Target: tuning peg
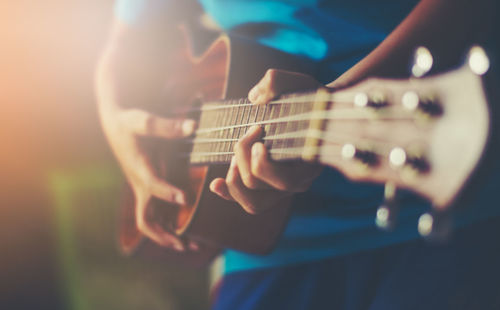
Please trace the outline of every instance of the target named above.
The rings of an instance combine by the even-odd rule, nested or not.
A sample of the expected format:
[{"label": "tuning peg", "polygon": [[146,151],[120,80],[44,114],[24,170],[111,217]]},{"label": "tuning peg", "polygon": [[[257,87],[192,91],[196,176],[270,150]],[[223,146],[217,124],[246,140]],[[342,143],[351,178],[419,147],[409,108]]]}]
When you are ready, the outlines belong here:
[{"label": "tuning peg", "polygon": [[379,159],[376,153],[372,151],[368,150],[364,150],[357,148],[352,144],[348,143],[344,144],[341,150],[341,155],[343,159],[349,160],[356,159],[360,162],[368,166],[375,166],[379,163]]},{"label": "tuning peg", "polygon": [[408,155],[406,150],[400,147],[394,147],[389,154],[389,162],[390,166],[396,169],[400,169],[404,167],[412,170],[418,173],[424,173],[429,171],[430,167],[429,163],[423,155],[417,154],[412,154]]},{"label": "tuning peg", "polygon": [[402,105],[406,110],[413,111],[419,111],[429,116],[434,117],[439,116],[443,114],[443,107],[439,103],[435,96],[428,96],[430,95],[425,96],[418,93],[414,91],[408,91],[403,94],[401,101]]},{"label": "tuning peg", "polygon": [[432,212],[421,215],[418,221],[418,231],[420,235],[430,241],[435,242],[443,242],[449,239],[452,229],[452,222],[450,214],[447,212]]},{"label": "tuning peg", "polygon": [[388,104],[387,96],[382,92],[378,91],[376,91],[368,94],[364,92],[357,93],[354,98],[354,105],[359,108],[371,107],[372,108],[382,108],[387,106]]},{"label": "tuning peg", "polygon": [[399,212],[399,206],[396,200],[396,186],[391,182],[386,182],[384,189],[384,201],[382,205],[377,209],[375,222],[377,226],[381,229],[386,230],[391,230],[396,226],[397,219]]},{"label": "tuning peg", "polygon": [[426,74],[432,69],[433,63],[433,57],[430,51],[426,47],[420,46],[415,50],[414,55],[413,62],[411,70],[411,74],[415,77],[418,78],[422,77]]},{"label": "tuning peg", "polygon": [[490,66],[490,62],[489,58],[487,54],[483,48],[477,45],[471,47],[468,53],[467,62],[471,70],[476,74],[481,76],[488,72]]}]

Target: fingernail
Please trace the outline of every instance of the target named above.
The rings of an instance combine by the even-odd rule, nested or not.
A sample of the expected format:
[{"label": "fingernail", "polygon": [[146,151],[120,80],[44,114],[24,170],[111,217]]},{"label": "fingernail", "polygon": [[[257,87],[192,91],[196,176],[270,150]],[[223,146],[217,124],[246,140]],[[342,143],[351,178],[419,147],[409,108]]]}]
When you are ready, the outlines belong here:
[{"label": "fingernail", "polygon": [[255,143],[252,148],[252,157],[256,158],[260,157],[260,156],[262,152],[262,148],[261,143]]},{"label": "fingernail", "polygon": [[195,121],[193,120],[185,120],[182,125],[182,131],[184,135],[188,136],[192,134],[194,132],[195,128]]},{"label": "fingernail", "polygon": [[187,203],[185,195],[181,193],[177,193],[175,196],[175,202],[179,204],[180,205],[186,205]]},{"label": "fingernail", "polygon": [[255,87],[251,89],[248,95],[248,98],[251,102],[255,102],[258,98],[260,94],[258,85],[257,87],[256,85]]},{"label": "fingernail", "polygon": [[230,167],[234,167],[236,164],[236,158],[234,155],[231,160]]},{"label": "fingernail", "polygon": [[173,248],[177,251],[182,252],[186,249],[185,248],[182,244],[175,243],[174,245],[173,243]]},{"label": "fingernail", "polygon": [[246,137],[250,136],[254,134],[259,130],[260,130],[260,126],[256,125],[252,125],[254,126],[251,126],[245,134],[244,137]]}]

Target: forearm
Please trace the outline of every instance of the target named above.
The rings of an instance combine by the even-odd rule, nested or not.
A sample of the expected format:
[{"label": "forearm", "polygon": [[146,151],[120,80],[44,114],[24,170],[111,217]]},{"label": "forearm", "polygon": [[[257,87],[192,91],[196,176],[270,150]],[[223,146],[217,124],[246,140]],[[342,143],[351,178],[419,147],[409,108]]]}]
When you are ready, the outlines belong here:
[{"label": "forearm", "polygon": [[409,74],[409,62],[414,49],[418,46],[426,46],[434,55],[438,69],[442,69],[458,63],[467,47],[474,43],[480,43],[491,24],[496,0],[421,0],[408,16],[394,30],[382,43],[363,59],[343,74],[336,80],[328,85],[332,87],[341,87],[349,85],[369,76],[401,77]]}]

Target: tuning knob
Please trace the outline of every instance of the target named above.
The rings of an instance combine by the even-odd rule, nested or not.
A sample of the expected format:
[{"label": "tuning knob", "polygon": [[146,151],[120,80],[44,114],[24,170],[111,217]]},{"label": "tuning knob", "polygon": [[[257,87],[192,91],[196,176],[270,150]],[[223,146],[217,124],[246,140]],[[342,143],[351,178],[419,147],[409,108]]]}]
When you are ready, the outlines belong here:
[{"label": "tuning knob", "polygon": [[377,91],[373,92],[368,93],[370,94],[363,92],[357,93],[354,98],[354,105],[359,108],[371,107],[372,108],[382,108],[388,105],[388,101],[386,96],[383,92]]},{"label": "tuning knob", "polygon": [[343,146],[341,152],[342,157],[347,160],[356,159],[360,161],[360,162],[369,166],[375,166],[379,163],[379,159],[376,153],[372,151],[359,149],[357,148],[352,144],[348,143]]},{"label": "tuning knob", "polygon": [[441,105],[434,96],[424,96],[420,95],[414,91],[408,91],[403,94],[401,101],[404,108],[410,111],[419,111],[433,117],[443,114],[443,109]]},{"label": "tuning knob", "polygon": [[375,222],[377,226],[381,229],[389,231],[393,229],[396,225],[397,219],[399,212],[399,206],[396,200],[396,186],[391,182],[386,182],[384,190],[384,201],[382,205],[377,209]]},{"label": "tuning knob", "polygon": [[419,78],[425,75],[432,69],[433,63],[433,57],[429,50],[425,47],[421,46],[416,49],[414,53],[413,64],[411,68],[411,74],[415,77]]},{"label": "tuning knob", "polygon": [[469,67],[475,74],[479,75],[483,75],[488,72],[488,71],[490,67],[490,61],[488,56],[484,49],[482,47],[475,45],[470,48],[468,55],[468,63]]},{"label": "tuning knob", "polygon": [[419,173],[424,173],[429,171],[430,167],[428,162],[424,156],[415,156],[417,155],[409,156],[403,148],[399,147],[395,147],[390,151],[389,156],[389,162],[392,167],[396,169],[400,169],[404,167],[410,168]]},{"label": "tuning knob", "polygon": [[452,222],[450,214],[446,212],[432,212],[421,215],[418,221],[418,231],[421,236],[431,241],[436,242],[443,242],[449,239],[452,229]]}]

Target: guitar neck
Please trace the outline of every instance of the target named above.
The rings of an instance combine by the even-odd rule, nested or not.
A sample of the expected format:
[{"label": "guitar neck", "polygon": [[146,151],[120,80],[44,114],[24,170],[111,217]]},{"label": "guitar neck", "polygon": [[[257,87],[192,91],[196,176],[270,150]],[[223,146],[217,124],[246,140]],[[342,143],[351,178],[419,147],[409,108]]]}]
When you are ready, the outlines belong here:
[{"label": "guitar neck", "polygon": [[265,133],[262,139],[273,160],[296,160],[300,159],[311,160],[317,157],[318,153],[316,140],[310,132],[315,131],[321,131],[324,126],[324,118],[320,115],[322,111],[326,111],[331,101],[332,94],[324,90],[315,92],[288,95],[264,105],[254,105],[247,99],[211,102],[201,105],[201,112],[199,126],[194,139],[188,140],[193,144],[189,162],[193,164],[204,164],[229,163],[234,153],[233,150],[236,143],[247,131],[252,125],[259,125],[263,127]]}]

